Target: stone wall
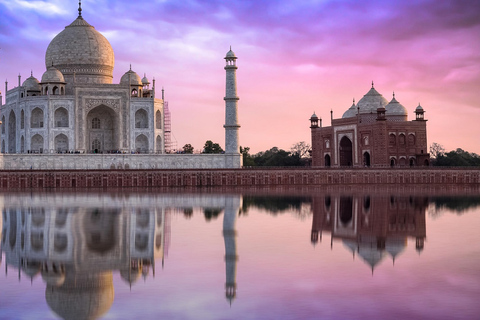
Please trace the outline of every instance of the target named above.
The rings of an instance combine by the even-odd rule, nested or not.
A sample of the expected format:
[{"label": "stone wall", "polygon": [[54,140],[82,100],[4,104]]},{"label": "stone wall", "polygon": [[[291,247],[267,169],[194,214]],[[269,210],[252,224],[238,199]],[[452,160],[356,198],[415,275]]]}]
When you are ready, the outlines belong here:
[{"label": "stone wall", "polygon": [[180,187],[184,188],[211,187],[229,188],[234,187],[259,187],[282,186],[292,188],[304,186],[320,186],[377,185],[386,185],[397,186],[402,185],[419,186],[468,185],[476,188],[480,187],[480,169],[474,169],[378,169],[353,169],[349,170],[335,169],[195,169],[170,169],[160,170],[156,169],[122,170],[8,170],[0,171],[0,189],[6,190],[28,188],[112,188],[135,187]]},{"label": "stone wall", "polygon": [[117,154],[4,154],[0,156],[0,170],[100,170],[123,169],[207,169],[240,168],[242,164],[242,156],[239,154],[194,154],[190,155],[180,154],[122,154]]}]

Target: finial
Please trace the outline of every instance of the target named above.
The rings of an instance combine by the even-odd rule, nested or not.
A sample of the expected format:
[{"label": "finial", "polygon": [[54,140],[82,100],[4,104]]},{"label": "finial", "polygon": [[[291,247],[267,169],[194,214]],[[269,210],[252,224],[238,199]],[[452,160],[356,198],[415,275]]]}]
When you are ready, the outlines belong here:
[{"label": "finial", "polygon": [[132,71],[132,65],[130,63],[130,71]]},{"label": "finial", "polygon": [[146,73],[144,73],[144,77],[146,78]]},{"label": "finial", "polygon": [[353,98],[353,103],[355,106],[355,98]]},{"label": "finial", "polygon": [[372,79],[372,90],[374,87],[374,81]]},{"label": "finial", "polygon": [[393,90],[393,98],[395,98],[395,92]]},{"label": "finial", "polygon": [[31,70],[31,77],[33,77],[33,70]]},{"label": "finial", "polygon": [[79,0],[79,6],[78,10],[79,16],[77,17],[82,18],[81,12],[82,12],[81,4],[81,0]]}]

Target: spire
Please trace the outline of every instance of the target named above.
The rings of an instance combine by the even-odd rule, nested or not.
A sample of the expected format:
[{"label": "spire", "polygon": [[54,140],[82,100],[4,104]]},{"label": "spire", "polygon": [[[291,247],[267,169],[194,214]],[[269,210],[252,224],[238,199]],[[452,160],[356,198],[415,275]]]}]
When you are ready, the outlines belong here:
[{"label": "spire", "polygon": [[372,79],[372,90],[374,87],[374,81]]},{"label": "spire", "polygon": [[82,18],[81,12],[82,12],[81,4],[81,0],[79,0],[79,4],[78,13],[78,15],[79,13],[78,18]]},{"label": "spire", "polygon": [[395,92],[393,90],[393,98],[395,98]]}]

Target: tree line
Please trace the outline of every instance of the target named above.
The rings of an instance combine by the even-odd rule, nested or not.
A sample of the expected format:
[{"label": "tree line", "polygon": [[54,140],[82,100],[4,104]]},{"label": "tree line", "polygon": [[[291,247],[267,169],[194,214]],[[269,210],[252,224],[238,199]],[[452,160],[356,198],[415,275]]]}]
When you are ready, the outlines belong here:
[{"label": "tree line", "polygon": [[[240,152],[243,158],[243,166],[247,167],[258,166],[280,167],[289,166],[306,166],[310,165],[311,161],[310,155],[311,149],[310,145],[302,141],[293,145],[289,151],[284,150],[277,147],[274,147],[268,150],[262,151],[255,154],[250,154],[250,148],[240,146]],[[215,143],[210,140],[207,140],[204,145],[201,153],[208,154],[215,154],[224,153],[224,151],[218,143]],[[194,154],[194,147],[190,144],[185,144],[182,149],[183,149],[182,153],[187,154]]]},{"label": "tree line", "polygon": [[434,142],[430,147],[431,162],[433,166],[445,166],[449,167],[452,166],[459,167],[480,166],[480,158],[479,154],[467,152],[460,148],[458,148],[449,152],[446,152],[444,147],[439,144]]}]

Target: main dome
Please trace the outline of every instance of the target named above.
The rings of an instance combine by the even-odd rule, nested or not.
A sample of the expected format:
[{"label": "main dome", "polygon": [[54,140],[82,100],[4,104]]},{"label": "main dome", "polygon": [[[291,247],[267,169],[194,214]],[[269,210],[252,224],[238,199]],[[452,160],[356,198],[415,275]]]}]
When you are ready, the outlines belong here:
[{"label": "main dome", "polygon": [[114,52],[108,40],[92,26],[81,17],[80,13],[77,18],[53,39],[48,46],[45,57],[45,64],[47,68],[53,65],[65,76],[67,82],[72,79],[75,73],[75,80],[82,83],[112,83],[114,62]]}]

